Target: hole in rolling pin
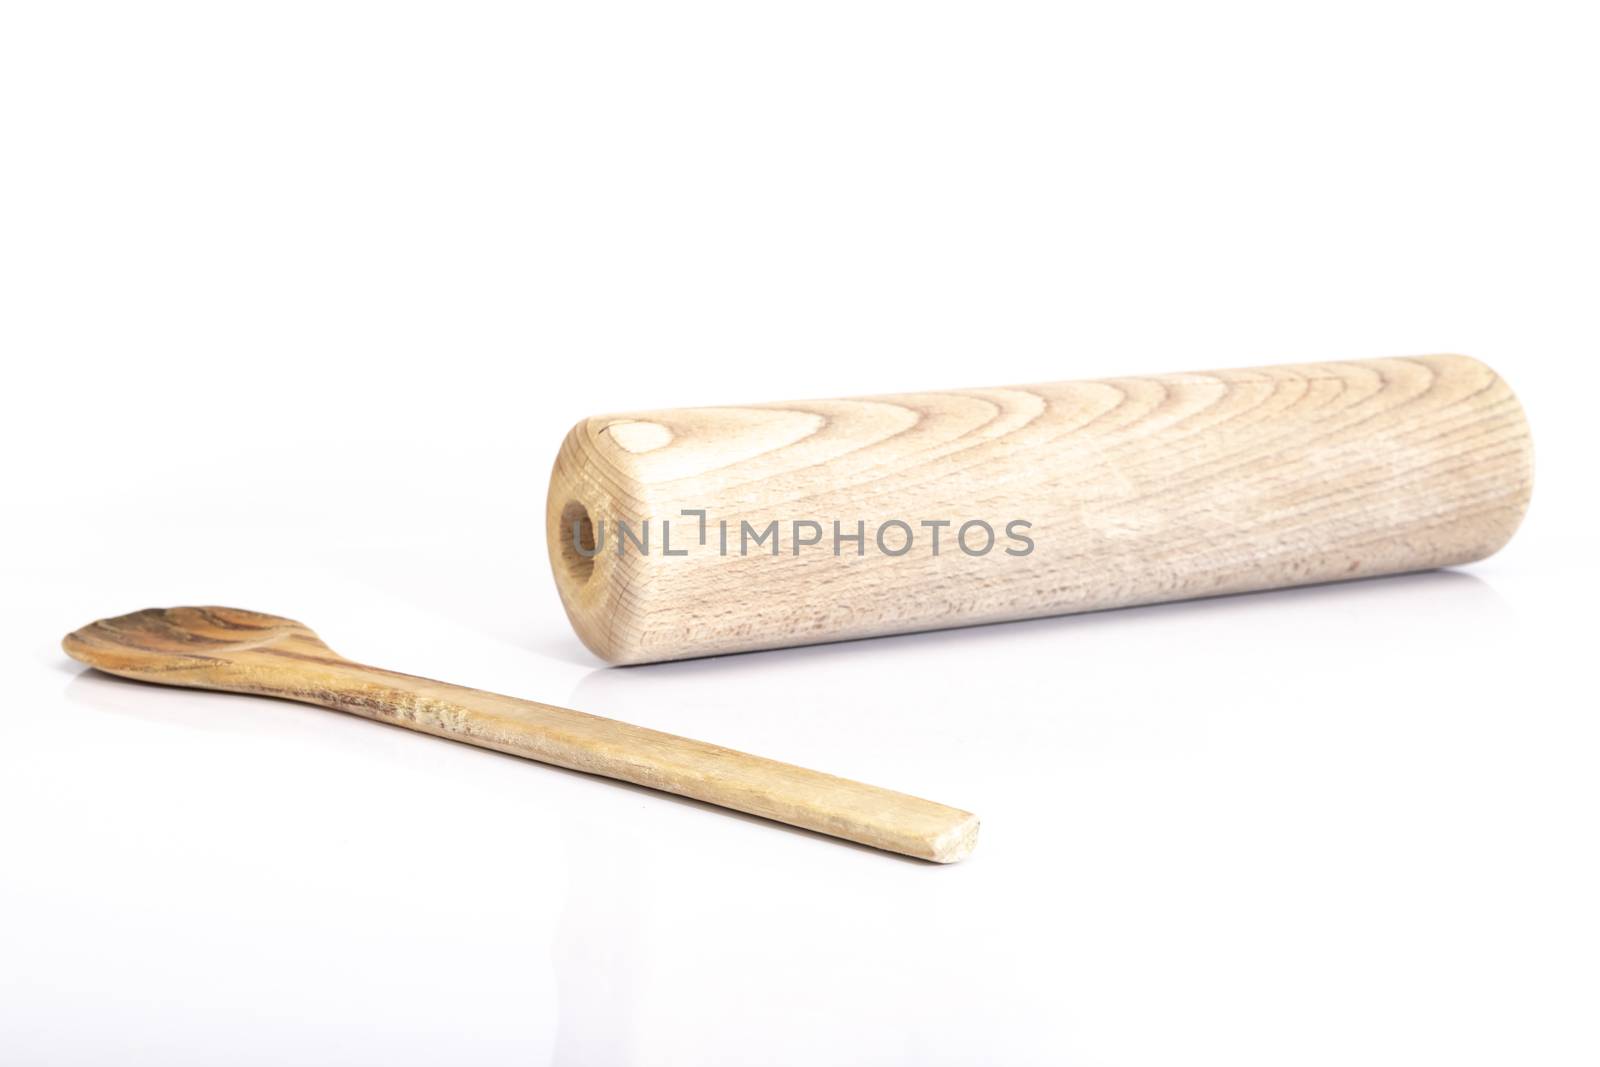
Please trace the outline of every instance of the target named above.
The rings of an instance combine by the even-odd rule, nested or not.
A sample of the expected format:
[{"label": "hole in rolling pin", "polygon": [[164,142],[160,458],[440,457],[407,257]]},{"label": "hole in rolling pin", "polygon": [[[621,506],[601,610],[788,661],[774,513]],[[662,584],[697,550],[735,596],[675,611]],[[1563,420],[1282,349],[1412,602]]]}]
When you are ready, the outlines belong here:
[{"label": "hole in rolling pin", "polygon": [[565,505],[560,518],[560,534],[561,554],[568,573],[574,581],[580,584],[587,582],[593,571],[596,549],[594,528],[586,508],[580,503],[573,501]]}]

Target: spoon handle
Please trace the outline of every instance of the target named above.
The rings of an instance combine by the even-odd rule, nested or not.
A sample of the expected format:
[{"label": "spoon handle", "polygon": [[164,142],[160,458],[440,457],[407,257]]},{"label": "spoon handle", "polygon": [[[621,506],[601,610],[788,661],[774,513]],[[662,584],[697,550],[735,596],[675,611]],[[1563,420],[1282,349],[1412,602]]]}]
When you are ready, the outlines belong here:
[{"label": "spoon handle", "polygon": [[341,710],[426,733],[567,768],[630,782],[909,856],[946,864],[964,858],[975,845],[979,819],[973,814],[916,797],[690,739],[576,711],[337,660],[300,658],[289,671],[274,671],[272,681],[250,690]]}]

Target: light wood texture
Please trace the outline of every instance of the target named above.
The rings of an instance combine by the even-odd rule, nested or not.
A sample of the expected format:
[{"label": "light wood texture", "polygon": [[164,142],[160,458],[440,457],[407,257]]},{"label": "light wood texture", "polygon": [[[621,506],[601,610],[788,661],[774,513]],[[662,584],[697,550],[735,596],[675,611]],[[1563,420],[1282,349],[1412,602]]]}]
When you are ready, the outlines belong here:
[{"label": "light wood texture", "polygon": [[355,664],[333,653],[311,630],[293,620],[220,606],[146,610],[96,622],[66,636],[62,646],[71,657],[105,672],[160,684],[264,695],[319,705],[486,748],[662,790],[878,848],[943,864],[963,859],[975,846],[979,820],[972,814],[915,797],[692,740],[570,710]]},{"label": "light wood texture", "polygon": [[[1456,565],[1486,557],[1510,539],[1528,503],[1532,480],[1531,440],[1521,408],[1506,383],[1478,360],[1444,355],[777,404],[646,412],[585,418],[568,434],[554,467],[547,504],[547,542],[560,597],[579,636],[598,656],[615,663],[637,663],[1126,606]],[[955,527],[968,519],[1029,521],[1032,553],[969,556],[951,548]],[[884,556],[869,539],[888,520],[952,520],[935,557],[925,532],[905,556]],[[781,552],[719,555],[716,523],[780,521]],[[636,529],[643,520],[671,520],[675,556],[615,550],[618,519]],[[609,527],[603,550],[590,560],[574,548],[573,519]],[[825,544],[792,552],[789,525],[796,519],[818,520],[829,533]],[[865,519],[867,554],[832,554],[832,523],[851,533]],[[712,527],[711,544],[699,546],[697,522],[681,509],[705,509]]]}]

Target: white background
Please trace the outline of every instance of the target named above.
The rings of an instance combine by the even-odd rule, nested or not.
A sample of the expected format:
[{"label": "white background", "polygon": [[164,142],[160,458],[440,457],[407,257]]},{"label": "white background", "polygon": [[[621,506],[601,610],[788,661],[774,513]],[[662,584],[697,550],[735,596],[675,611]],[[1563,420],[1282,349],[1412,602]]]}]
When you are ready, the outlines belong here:
[{"label": "white background", "polygon": [[[0,1059],[9,1064],[1418,1064],[1594,1064],[1600,1056],[1599,740],[1594,683],[1596,394],[1600,394],[1600,38],[1587,3],[873,4],[72,3],[7,3],[0,18],[0,356],[4,361],[4,707],[0,717]],[[1540,465],[1530,518],[1503,554],[1464,571],[629,670],[605,670],[570,634],[547,571],[541,518],[548,466],[568,425],[594,412],[1461,350],[1491,362],[1524,399]],[[59,635],[99,616],[183,602],[232,604],[300,618],[352,658],[636,721],[929,796],[982,814],[983,842],[969,862],[942,869],[305,706],[147,687],[84,672],[58,651]]]}]

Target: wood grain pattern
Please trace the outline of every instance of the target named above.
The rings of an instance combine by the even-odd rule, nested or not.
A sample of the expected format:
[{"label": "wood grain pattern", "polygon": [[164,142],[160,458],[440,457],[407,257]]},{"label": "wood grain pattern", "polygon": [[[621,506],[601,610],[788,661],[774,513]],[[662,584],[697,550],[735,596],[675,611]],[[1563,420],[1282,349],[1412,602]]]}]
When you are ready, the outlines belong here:
[{"label": "wood grain pattern", "polygon": [[[561,599],[581,640],[606,661],[636,663],[1101,609],[1455,565],[1483,558],[1504,545],[1519,524],[1532,490],[1532,445],[1521,407],[1503,380],[1476,359],[1443,355],[846,399],[596,416],[577,423],[560,448],[547,500],[547,543]],[[810,520],[873,531],[888,520],[1028,520],[1035,547],[1027,556],[934,554],[922,543],[903,556],[812,551],[722,555],[697,545],[681,509],[705,509],[712,523]],[[666,520],[685,557],[617,550],[614,537],[591,559],[578,549],[602,524]]]},{"label": "wood grain pattern", "polygon": [[356,664],[335,654],[307,627],[290,619],[216,606],[146,610],[93,623],[66,636],[62,646],[72,658],[109,673],[161,684],[272,696],[328,707],[415,730],[564,767],[647,786],[893,852],[942,863],[963,859],[975,846],[979,820],[970,813],[892,791],[597,716]]}]

